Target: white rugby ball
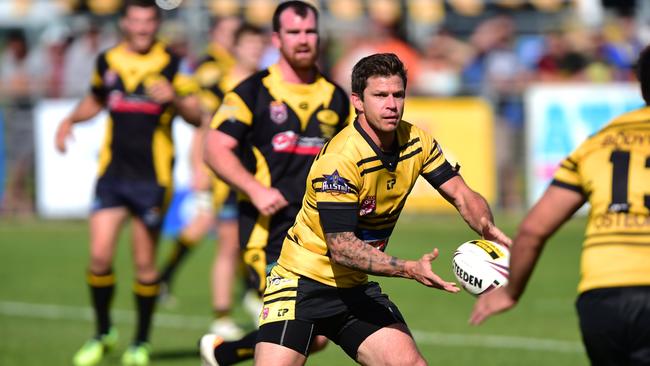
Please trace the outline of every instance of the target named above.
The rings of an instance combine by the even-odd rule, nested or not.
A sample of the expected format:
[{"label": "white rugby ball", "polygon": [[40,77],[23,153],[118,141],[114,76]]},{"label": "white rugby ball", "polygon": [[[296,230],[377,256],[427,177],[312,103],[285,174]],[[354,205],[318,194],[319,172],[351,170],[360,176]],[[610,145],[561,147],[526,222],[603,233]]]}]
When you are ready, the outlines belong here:
[{"label": "white rugby ball", "polygon": [[457,280],[466,291],[474,295],[480,295],[500,286],[504,286],[508,282],[509,270],[509,261],[510,255],[508,247],[488,240],[479,239],[466,242],[460,245],[455,252],[452,259],[453,267],[453,271]]}]

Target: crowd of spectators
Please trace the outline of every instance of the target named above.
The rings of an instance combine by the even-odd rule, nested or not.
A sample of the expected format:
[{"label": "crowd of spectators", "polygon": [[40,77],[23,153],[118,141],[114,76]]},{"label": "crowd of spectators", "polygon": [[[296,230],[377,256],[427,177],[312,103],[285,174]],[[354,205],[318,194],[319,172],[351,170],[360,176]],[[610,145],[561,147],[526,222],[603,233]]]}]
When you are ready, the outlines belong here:
[{"label": "crowd of spectators", "polygon": [[[320,43],[325,50],[321,65],[323,72],[348,89],[351,67],[363,56],[373,52],[394,52],[400,56],[408,68],[409,94],[439,97],[480,96],[491,102],[495,112],[498,146],[502,146],[498,153],[500,176],[512,176],[516,178],[502,180],[501,206],[516,206],[522,203],[521,162],[517,160],[522,154],[521,137],[524,120],[522,94],[531,83],[578,82],[604,83],[633,81],[635,57],[646,42],[641,36],[648,31],[630,14],[609,15],[600,27],[583,26],[568,14],[564,21],[533,33],[520,31],[515,14],[505,13],[485,18],[466,34],[458,34],[449,26],[432,27],[428,35],[415,41],[407,35],[403,19],[373,20],[341,36],[330,36]],[[95,56],[119,38],[113,21],[100,22],[87,17],[78,17],[49,26],[38,32],[27,32],[23,29],[0,29],[0,107],[3,113],[7,168],[4,198],[0,203],[0,212],[12,214],[33,212],[30,186],[33,162],[31,110],[39,98],[77,98],[85,92],[91,76]],[[163,37],[175,49],[191,60],[203,51],[201,40],[207,41],[207,35],[190,37],[181,17],[167,21],[162,31]],[[270,64],[277,54],[270,47],[263,63]]]}]

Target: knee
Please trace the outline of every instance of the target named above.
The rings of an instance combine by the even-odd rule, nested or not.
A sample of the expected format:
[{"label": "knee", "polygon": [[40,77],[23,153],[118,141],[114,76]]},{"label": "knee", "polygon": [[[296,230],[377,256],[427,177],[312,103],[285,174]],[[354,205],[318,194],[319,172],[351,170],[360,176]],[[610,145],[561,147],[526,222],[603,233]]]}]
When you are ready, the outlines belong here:
[{"label": "knee", "polygon": [[107,273],[111,270],[112,264],[112,259],[107,256],[103,255],[91,254],[89,266],[90,268],[90,272],[94,274],[102,274]]}]

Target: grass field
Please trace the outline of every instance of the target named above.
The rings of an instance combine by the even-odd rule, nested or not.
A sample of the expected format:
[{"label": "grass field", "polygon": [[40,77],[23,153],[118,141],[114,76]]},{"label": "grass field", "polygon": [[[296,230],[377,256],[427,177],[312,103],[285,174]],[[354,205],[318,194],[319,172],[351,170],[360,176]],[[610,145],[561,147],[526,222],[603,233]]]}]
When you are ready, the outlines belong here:
[{"label": "grass field", "polygon": [[[452,295],[429,289],[411,281],[387,278],[377,279],[405,316],[426,359],[433,365],[475,366],[480,365],[541,365],[566,366],[587,365],[587,360],[581,345],[573,303],[578,277],[578,261],[584,221],[580,218],[565,226],[549,243],[523,299],[515,310],[492,319],[480,327],[469,327],[467,321],[474,299],[466,293]],[[84,280],[88,252],[86,223],[82,221],[17,221],[4,219],[0,226],[0,365],[12,366],[53,365],[69,365],[72,354],[93,331],[88,293]],[[207,240],[191,256],[179,274],[174,287],[178,302],[174,308],[160,307],[152,335],[154,365],[199,365],[195,344],[210,323],[209,270],[214,246]],[[434,264],[434,270],[448,280],[453,279],[450,259],[454,248],[462,242],[476,237],[457,216],[406,216],[401,218],[388,249],[391,254],[406,258],[417,258],[434,245],[440,248],[441,256]],[[127,235],[122,235],[115,269],[118,279],[113,315],[121,336],[119,347],[100,365],[119,365],[121,353],[129,343],[134,327],[133,298],[131,293],[132,273]],[[325,351],[310,358],[309,365],[340,365],[355,364],[335,345],[330,345]],[[500,217],[498,223],[511,236],[520,218]],[[250,327],[250,320],[241,308],[237,308],[234,315],[240,323]],[[161,242],[161,254],[169,251],[170,241]]]}]

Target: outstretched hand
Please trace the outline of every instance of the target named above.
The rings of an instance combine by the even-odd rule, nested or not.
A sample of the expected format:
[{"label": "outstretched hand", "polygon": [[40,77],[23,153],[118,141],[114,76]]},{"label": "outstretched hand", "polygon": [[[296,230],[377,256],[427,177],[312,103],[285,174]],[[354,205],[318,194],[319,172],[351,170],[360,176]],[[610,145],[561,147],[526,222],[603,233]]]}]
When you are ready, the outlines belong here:
[{"label": "outstretched hand", "polygon": [[452,293],[460,292],[460,290],[454,282],[448,282],[444,280],[432,271],[431,266],[432,262],[438,257],[439,251],[436,247],[431,253],[424,254],[418,261],[415,261],[415,265],[411,272],[411,277],[426,286],[443,290]]},{"label": "outstretched hand", "polygon": [[72,128],[73,122],[69,119],[64,119],[60,124],[57,129],[55,136],[55,146],[57,150],[61,153],[66,153],[66,140],[73,138],[72,132]]},{"label": "outstretched hand", "polygon": [[483,239],[494,241],[507,246],[509,248],[512,244],[512,239],[505,234],[498,228],[489,220],[485,217],[483,217],[480,222],[481,228],[481,232]]},{"label": "outstretched hand", "polygon": [[479,325],[491,316],[508,310],[516,305],[517,301],[510,296],[504,287],[500,287],[486,294],[480,296],[476,302],[469,320],[470,325]]}]

